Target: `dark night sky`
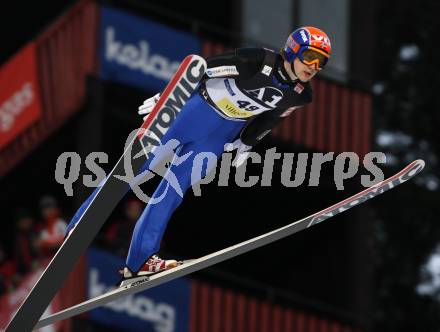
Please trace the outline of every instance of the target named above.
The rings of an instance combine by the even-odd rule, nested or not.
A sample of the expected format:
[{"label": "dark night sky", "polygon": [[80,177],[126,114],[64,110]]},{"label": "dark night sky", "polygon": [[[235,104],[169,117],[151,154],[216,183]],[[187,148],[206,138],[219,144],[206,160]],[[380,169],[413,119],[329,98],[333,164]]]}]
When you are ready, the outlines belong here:
[{"label": "dark night sky", "polygon": [[74,2],[73,0],[63,1],[32,1],[28,2],[16,1],[9,1],[7,7],[2,9],[1,26],[1,39],[2,43],[0,55],[0,64],[2,64],[23,46],[42,32],[44,28]]},{"label": "dark night sky", "polygon": [[[9,2],[6,9],[2,10],[1,25],[1,41],[0,64],[2,64],[17,51],[28,42],[37,36],[60,15],[73,4],[77,2],[76,0],[63,0],[61,1],[33,1],[24,3],[20,1],[13,1]],[[229,0],[222,2],[222,6],[215,11],[210,11],[206,12],[200,5],[198,1],[177,2],[172,0],[108,0],[100,2],[126,7],[133,5],[141,9],[144,2],[147,12],[149,7],[166,8],[165,11],[169,10],[185,21],[195,18],[200,22],[225,29],[230,30],[233,23],[232,20],[223,20],[224,14],[230,15],[229,9],[233,5],[233,1]],[[150,15],[155,15],[153,10]]]}]

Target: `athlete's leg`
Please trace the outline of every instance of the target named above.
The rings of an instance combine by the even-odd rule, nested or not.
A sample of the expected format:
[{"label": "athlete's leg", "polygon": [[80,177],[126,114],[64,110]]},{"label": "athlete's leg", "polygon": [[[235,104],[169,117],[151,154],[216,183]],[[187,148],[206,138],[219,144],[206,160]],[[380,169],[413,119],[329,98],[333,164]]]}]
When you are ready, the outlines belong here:
[{"label": "athlete's leg", "polygon": [[[194,93],[190,98],[180,112],[171,127],[161,140],[162,145],[172,138],[178,139],[181,145],[192,140],[196,140],[200,137],[206,136],[208,132],[213,130],[212,125],[217,125],[217,122],[212,120],[217,120],[218,115],[203,100],[198,93]],[[69,233],[80,219],[105,181],[102,181],[101,183],[83,203],[71,219],[66,230],[66,235]],[[148,168],[153,169],[168,155],[160,155],[155,150],[154,158],[149,158],[145,163],[139,174],[148,169]],[[127,185],[127,193],[131,187]],[[142,179],[137,179],[137,183]]]},{"label": "athlete's leg", "polygon": [[[127,259],[127,266],[131,271],[135,272],[139,270],[144,262],[153,254],[159,250],[160,242],[162,238],[168,222],[176,208],[181,204],[183,197],[171,186],[165,177],[160,183],[152,198],[159,200],[154,204],[148,204],[146,208],[136,224],[133,235]],[[191,157],[179,165],[172,165],[169,169],[177,178],[183,195],[191,185],[191,180],[196,183],[207,174],[211,169],[206,168],[200,178],[191,179],[191,173],[195,156],[200,152],[213,152],[218,158],[222,153],[224,148],[224,144],[233,140],[237,135],[243,126],[243,122],[238,122],[221,119],[222,125],[214,132],[203,140],[194,141],[183,145],[182,149],[179,151],[179,155],[183,155],[192,152]]]}]

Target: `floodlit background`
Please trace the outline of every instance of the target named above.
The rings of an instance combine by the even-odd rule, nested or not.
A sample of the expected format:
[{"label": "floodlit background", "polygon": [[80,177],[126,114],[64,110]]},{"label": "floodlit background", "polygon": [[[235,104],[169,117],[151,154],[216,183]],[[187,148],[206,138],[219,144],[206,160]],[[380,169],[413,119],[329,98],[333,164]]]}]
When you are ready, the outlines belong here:
[{"label": "floodlit background", "polygon": [[[433,0],[410,1],[288,0],[252,0],[209,2],[190,1],[88,0],[82,1],[7,2],[1,9],[0,99],[0,328],[4,327],[63,240],[65,224],[93,189],[84,185],[83,176],[97,177],[86,167],[86,157],[92,152],[105,152],[107,159],[97,161],[107,173],[122,153],[127,135],[142,122],[136,111],[143,100],[162,90],[181,59],[193,53],[207,57],[239,47],[282,47],[289,33],[299,26],[312,25],[325,30],[332,40],[333,52],[328,67],[313,81],[314,103],[293,113],[254,150],[260,153],[275,146],[282,153],[316,152],[356,152],[361,158],[370,151],[385,152],[388,161],[380,167],[388,177],[416,158],[425,159],[427,168],[412,181],[369,202],[316,227],[205,270],[44,329],[48,331],[352,331],[440,331],[440,314],[439,133],[440,105],[438,97],[440,48],[438,44],[440,3]],[[215,184],[203,186],[201,198],[189,192],[171,220],[160,251],[163,257],[191,258],[198,257],[274,229],[326,207],[362,189],[360,175],[369,173],[363,170],[344,184],[344,190],[338,191],[333,180],[334,163],[327,163],[322,171],[319,186],[285,187],[280,181],[282,162],[276,162],[272,187],[239,188],[232,180],[227,188]],[[115,285],[129,245],[132,229],[145,205],[130,193],[117,207],[47,310],[54,312],[103,293]],[[80,159],[80,172],[69,196],[55,178],[56,159],[66,151]],[[261,165],[248,166],[248,174],[261,174]],[[154,189],[154,182],[143,189]]]}]

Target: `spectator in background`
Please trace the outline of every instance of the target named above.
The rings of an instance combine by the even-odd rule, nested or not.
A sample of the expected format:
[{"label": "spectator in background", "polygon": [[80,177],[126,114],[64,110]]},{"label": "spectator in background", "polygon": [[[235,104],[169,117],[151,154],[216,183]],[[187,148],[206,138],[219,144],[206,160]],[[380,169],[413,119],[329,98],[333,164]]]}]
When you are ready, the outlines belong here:
[{"label": "spectator in background", "polygon": [[3,247],[0,244],[0,295],[1,295],[10,290],[13,288],[13,281],[16,270],[14,262],[10,260],[7,260],[7,256],[5,251]]},{"label": "spectator in background", "polygon": [[130,241],[134,226],[136,222],[139,218],[143,210],[143,206],[142,202],[137,199],[132,198],[132,199],[127,200],[123,206],[123,218],[112,223],[108,229],[105,234],[105,245],[112,251],[117,254],[124,257],[127,253],[127,244]]},{"label": "spectator in background", "polygon": [[14,257],[18,274],[23,275],[33,270],[37,261],[38,255],[37,240],[37,236],[35,228],[34,220],[30,213],[25,209],[19,209],[17,213],[15,223],[16,231],[14,243]]},{"label": "spectator in background", "polygon": [[40,201],[39,204],[40,213],[42,218],[42,229],[39,236],[38,246],[44,257],[52,257],[63,242],[67,226],[66,222],[62,217],[61,211],[55,198],[51,196],[43,196]]}]

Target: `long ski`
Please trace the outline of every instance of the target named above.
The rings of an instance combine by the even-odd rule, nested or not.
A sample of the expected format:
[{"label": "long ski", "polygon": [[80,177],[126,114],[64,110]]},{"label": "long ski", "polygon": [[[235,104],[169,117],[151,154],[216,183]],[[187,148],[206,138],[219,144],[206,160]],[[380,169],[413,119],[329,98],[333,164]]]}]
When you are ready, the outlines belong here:
[{"label": "long ski", "polygon": [[393,176],[344,200],[314,214],[262,235],[207,255],[200,258],[188,261],[177,267],[154,275],[150,277],[141,277],[137,278],[128,284],[102,295],[43,318],[38,323],[34,328],[39,328],[76,315],[103,305],[124,296],[136,293],[159,285],[234,257],[268,244],[308,228],[362,203],[395,187],[407,181],[423,170],[425,164],[423,160],[415,160],[402,170]]},{"label": "long ski", "polygon": [[[126,172],[126,161],[130,159],[132,172],[137,175],[145,162],[151,155],[151,151],[160,143],[160,139],[167,131],[185,103],[193,92],[205,72],[207,65],[204,59],[196,55],[190,55],[183,60],[176,73],[168,84],[154,108],[137,133],[126,147],[125,151],[95,196],[77,224],[59,249],[6,328],[5,332],[24,332],[32,330],[79,258],[83,254],[115,207],[129,189],[129,184],[121,179]],[[145,154],[139,153],[143,151],[147,152]]]}]

